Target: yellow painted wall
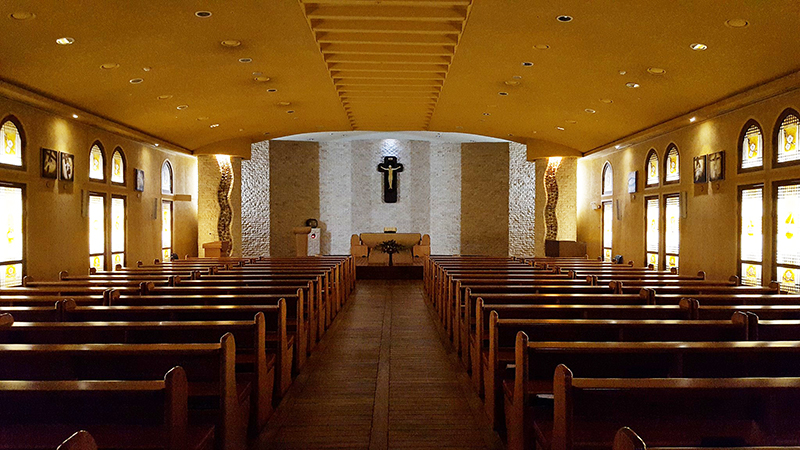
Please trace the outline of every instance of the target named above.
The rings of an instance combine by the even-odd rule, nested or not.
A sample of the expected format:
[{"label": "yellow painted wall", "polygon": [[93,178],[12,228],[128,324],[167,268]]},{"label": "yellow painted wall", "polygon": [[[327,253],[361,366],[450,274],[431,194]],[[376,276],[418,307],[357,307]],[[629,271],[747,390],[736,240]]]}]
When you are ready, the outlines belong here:
[{"label": "yellow painted wall", "polygon": [[[160,179],[161,166],[166,158],[173,164],[175,194],[191,194],[192,201],[175,201],[174,209],[173,251],[181,255],[197,255],[197,162],[194,156],[155,149],[91,126],[83,125],[77,120],[54,115],[15,101],[0,97],[0,118],[11,114],[21,122],[26,140],[25,153],[26,170],[0,169],[0,181],[24,184],[26,189],[25,254],[25,272],[37,280],[56,279],[59,270],[67,270],[72,273],[85,274],[89,268],[88,245],[89,217],[82,217],[81,190],[122,195],[127,198],[127,234],[126,238],[127,264],[133,264],[138,260],[152,263],[153,258],[161,258],[161,231],[160,208],[154,220],[154,208],[158,207],[161,198]],[[107,179],[110,172],[110,158],[117,145],[123,149],[126,159],[126,187],[112,186],[109,181],[103,182],[88,181],[89,148],[96,140],[101,142],[105,149]],[[70,183],[41,178],[41,147],[75,154],[75,181]],[[133,168],[143,169],[145,176],[145,190],[141,193],[135,192],[133,186]]]},{"label": "yellow painted wall", "polygon": [[[772,182],[800,178],[800,166],[772,169],[773,140],[779,115],[788,107],[800,109],[800,93],[795,91],[738,109],[718,117],[696,123],[640,144],[614,151],[606,151],[580,159],[578,164],[577,187],[578,240],[587,242],[588,255],[593,258],[600,256],[602,247],[601,210],[591,210],[590,203],[601,203],[601,173],[603,165],[607,160],[613,165],[614,195],[609,198],[619,202],[623,219],[613,221],[613,253],[623,255],[626,260],[634,260],[636,266],[644,263],[645,229],[644,198],[653,195],[661,196],[663,209],[663,195],[676,192],[687,192],[687,217],[681,221],[680,269],[682,273],[693,273],[705,269],[710,279],[725,279],[737,273],[738,247],[738,186],[765,182],[764,225],[764,273],[767,281],[773,277],[773,260]],[[765,149],[765,169],[753,173],[737,174],[739,137],[743,127],[749,119],[756,119],[763,129]],[[663,167],[661,187],[644,188],[645,158],[650,148],[656,149],[662,166],[669,143],[675,143],[680,151],[681,182],[675,185],[663,185]],[[692,172],[693,157],[725,150],[725,179],[712,184],[693,185]],[[627,194],[627,177],[631,171],[639,171],[638,193]]]}]

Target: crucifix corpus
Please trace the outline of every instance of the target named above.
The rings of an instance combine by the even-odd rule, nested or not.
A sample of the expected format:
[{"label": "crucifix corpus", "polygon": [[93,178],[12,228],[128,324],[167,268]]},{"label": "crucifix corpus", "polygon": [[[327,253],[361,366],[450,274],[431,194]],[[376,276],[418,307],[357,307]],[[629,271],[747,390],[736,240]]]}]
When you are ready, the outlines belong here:
[{"label": "crucifix corpus", "polygon": [[385,203],[396,203],[397,201],[398,173],[403,171],[403,165],[397,162],[397,157],[393,156],[385,156],[384,161],[377,166],[377,170],[383,173],[383,188],[384,193],[383,195]]}]

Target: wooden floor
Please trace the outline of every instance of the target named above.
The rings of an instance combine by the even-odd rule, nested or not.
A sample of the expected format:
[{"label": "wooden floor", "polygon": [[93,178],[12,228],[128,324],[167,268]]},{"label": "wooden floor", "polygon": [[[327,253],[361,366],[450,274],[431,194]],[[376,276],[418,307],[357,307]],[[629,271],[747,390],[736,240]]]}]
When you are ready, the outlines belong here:
[{"label": "wooden floor", "polygon": [[259,449],[285,448],[444,449],[502,448],[499,438],[490,429],[480,401],[471,388],[466,375],[449,348],[445,347],[423,297],[421,281],[395,281],[361,280],[347,305],[299,375],[254,448]]}]

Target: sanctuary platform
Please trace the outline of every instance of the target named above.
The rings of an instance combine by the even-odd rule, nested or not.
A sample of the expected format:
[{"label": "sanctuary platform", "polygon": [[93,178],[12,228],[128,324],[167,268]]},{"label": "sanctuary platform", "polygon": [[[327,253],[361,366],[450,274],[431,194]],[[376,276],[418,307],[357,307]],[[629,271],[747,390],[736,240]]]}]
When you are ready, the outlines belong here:
[{"label": "sanctuary platform", "polygon": [[415,261],[414,264],[395,265],[391,266],[385,265],[369,265],[367,258],[356,258],[356,278],[360,280],[370,279],[397,280],[404,279],[408,280],[413,279],[423,279],[423,267],[420,262]]}]

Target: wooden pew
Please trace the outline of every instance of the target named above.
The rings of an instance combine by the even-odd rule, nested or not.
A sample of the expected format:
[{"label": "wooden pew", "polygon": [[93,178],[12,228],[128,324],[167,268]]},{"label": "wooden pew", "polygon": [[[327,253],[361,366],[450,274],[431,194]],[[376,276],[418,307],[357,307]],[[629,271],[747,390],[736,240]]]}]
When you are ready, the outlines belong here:
[{"label": "wooden pew", "polygon": [[82,430],[75,433],[62,443],[56,450],[97,450],[97,446],[95,441],[91,435],[85,430]]},{"label": "wooden pew", "polygon": [[56,448],[64,437],[76,429],[91,429],[99,448],[129,449],[156,448],[171,450],[206,450],[212,447],[214,432],[213,426],[188,427],[188,385],[185,372],[179,366],[170,370],[162,380],[138,381],[30,381],[17,380],[0,382],[0,422],[0,449],[31,449]]},{"label": "wooden pew", "polygon": [[[723,450],[720,448],[711,448],[707,446],[681,446],[669,445],[669,447],[661,447],[647,446],[645,443],[634,431],[627,427],[623,427],[618,430],[614,438],[612,450],[647,450],[645,449],[655,450]],[[737,446],[735,450],[800,450],[799,446],[765,446],[751,447]]]}]

